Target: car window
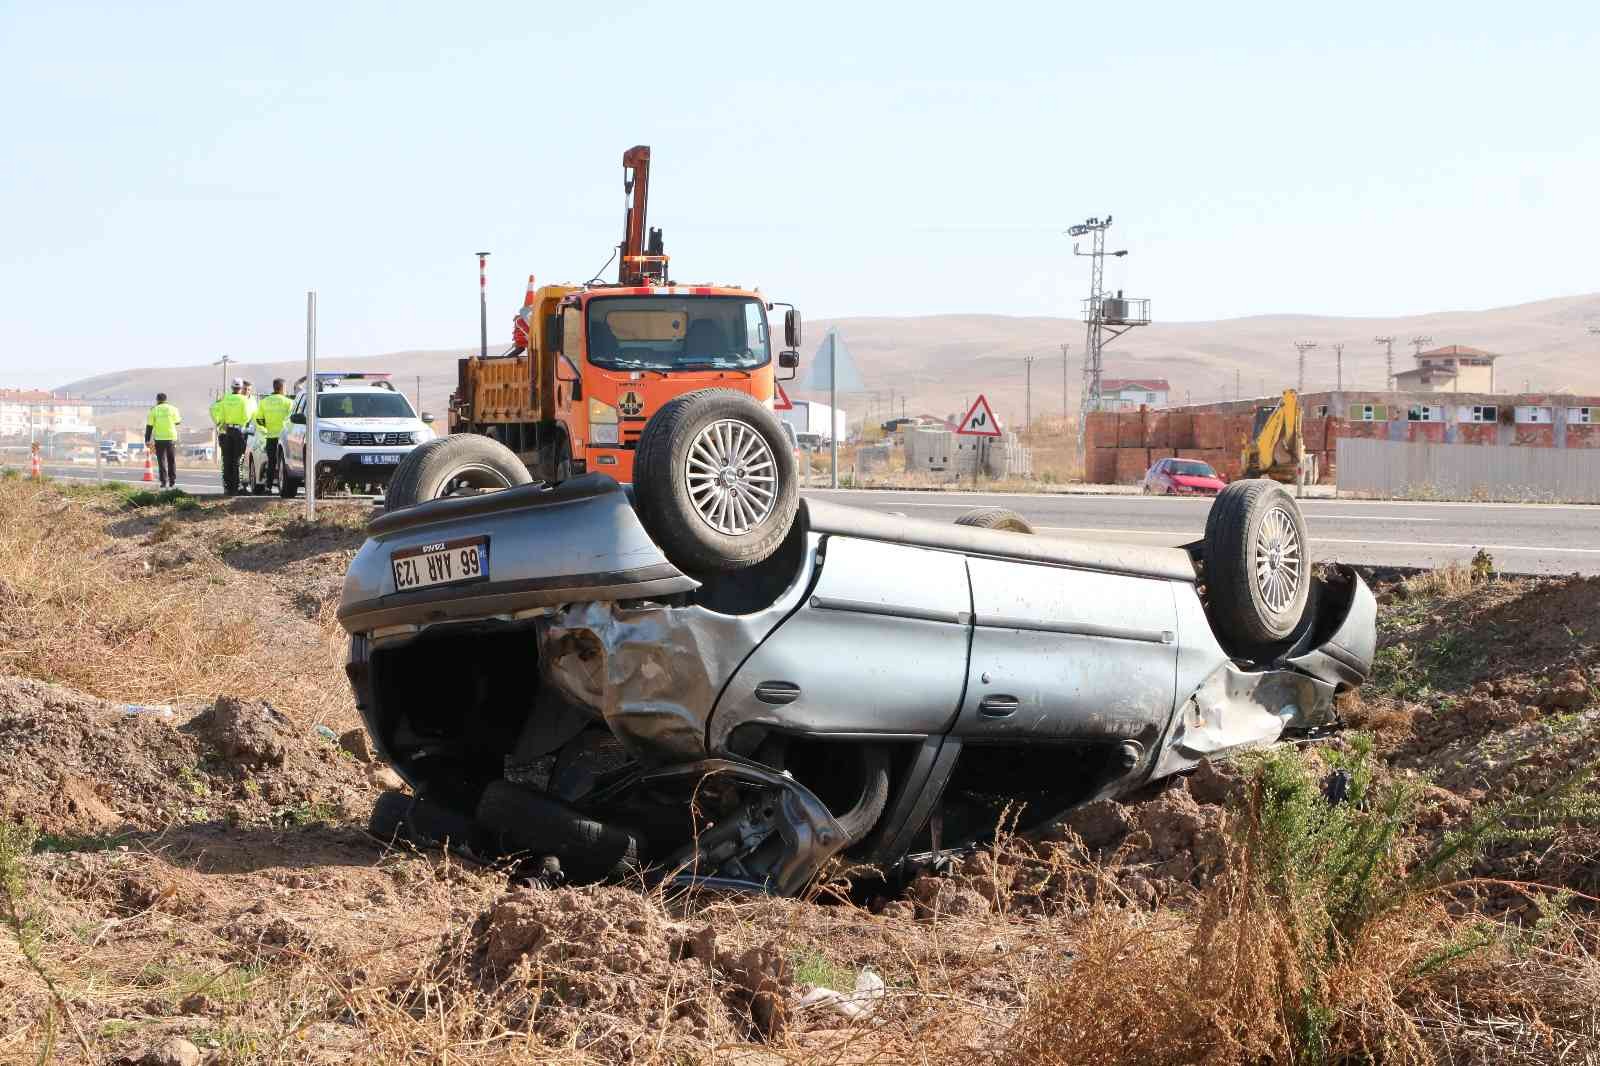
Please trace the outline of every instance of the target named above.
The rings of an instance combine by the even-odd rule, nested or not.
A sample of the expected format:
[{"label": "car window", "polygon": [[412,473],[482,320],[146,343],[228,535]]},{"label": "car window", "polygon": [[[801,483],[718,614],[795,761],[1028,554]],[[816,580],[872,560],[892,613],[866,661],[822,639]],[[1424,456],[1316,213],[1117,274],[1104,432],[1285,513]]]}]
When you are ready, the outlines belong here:
[{"label": "car window", "polygon": [[414,414],[408,400],[401,394],[392,392],[350,393],[331,392],[318,395],[317,418],[413,418]]}]

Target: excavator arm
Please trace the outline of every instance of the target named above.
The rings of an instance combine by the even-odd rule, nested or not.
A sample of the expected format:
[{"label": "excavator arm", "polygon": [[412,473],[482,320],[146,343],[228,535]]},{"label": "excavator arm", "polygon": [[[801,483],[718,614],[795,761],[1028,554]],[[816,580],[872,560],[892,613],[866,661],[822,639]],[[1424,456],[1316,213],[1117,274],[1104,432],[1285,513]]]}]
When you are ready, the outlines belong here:
[{"label": "excavator arm", "polygon": [[1276,409],[1263,409],[1258,412],[1253,438],[1246,442],[1241,458],[1244,476],[1248,478],[1265,477],[1287,483],[1294,483],[1305,458],[1303,426],[1303,411],[1295,389],[1286,389]]}]

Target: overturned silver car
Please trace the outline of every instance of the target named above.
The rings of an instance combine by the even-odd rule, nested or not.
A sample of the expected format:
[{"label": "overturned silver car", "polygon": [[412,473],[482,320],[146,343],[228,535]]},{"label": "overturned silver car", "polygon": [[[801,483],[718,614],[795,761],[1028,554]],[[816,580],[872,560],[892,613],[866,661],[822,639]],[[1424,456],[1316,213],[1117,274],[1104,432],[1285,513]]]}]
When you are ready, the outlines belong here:
[{"label": "overturned silver car", "polygon": [[483,855],[525,857],[546,874],[577,882],[638,873],[797,893],[836,855],[887,868],[982,840],[1009,806],[1026,830],[1094,798],[1121,795],[1212,756],[1335,728],[1334,694],[1365,679],[1375,650],[1375,600],[1350,568],[1309,566],[1304,523],[1291,496],[1271,481],[1236,482],[1217,498],[1204,540],[1181,548],[1124,546],[906,519],[811,499],[797,501],[769,554],[724,571],[685,572],[625,487],[594,473],[554,486],[533,484],[406,507],[378,517],[348,574],[338,618],[352,636],[348,672],[372,741],[417,794],[385,796],[374,815],[373,831],[455,843]]}]

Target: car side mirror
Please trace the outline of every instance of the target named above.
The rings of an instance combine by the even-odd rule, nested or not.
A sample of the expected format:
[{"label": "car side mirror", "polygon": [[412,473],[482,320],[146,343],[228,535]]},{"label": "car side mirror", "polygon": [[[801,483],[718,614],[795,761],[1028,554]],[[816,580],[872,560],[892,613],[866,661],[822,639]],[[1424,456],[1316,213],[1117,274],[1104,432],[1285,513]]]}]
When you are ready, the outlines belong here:
[{"label": "car side mirror", "polygon": [[290,415],[290,422],[299,425],[305,425],[307,421],[306,416],[303,412],[295,412]]},{"label": "car side mirror", "polygon": [[798,309],[792,307],[785,313],[785,346],[792,349],[798,349],[802,343],[802,317]]},{"label": "car side mirror", "polygon": [[426,425],[431,425],[435,420],[434,416],[430,413],[424,411],[420,416],[420,420]]},{"label": "car side mirror", "polygon": [[798,367],[799,363],[799,352],[792,350],[787,350],[779,352],[779,366],[784,369],[794,369]]}]

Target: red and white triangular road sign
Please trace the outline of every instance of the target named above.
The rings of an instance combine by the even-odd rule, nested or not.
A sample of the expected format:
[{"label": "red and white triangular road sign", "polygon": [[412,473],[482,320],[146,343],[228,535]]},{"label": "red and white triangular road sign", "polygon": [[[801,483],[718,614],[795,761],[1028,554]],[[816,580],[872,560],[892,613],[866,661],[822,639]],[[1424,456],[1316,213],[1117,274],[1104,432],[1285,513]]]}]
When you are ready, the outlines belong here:
[{"label": "red and white triangular road sign", "polygon": [[773,410],[779,411],[788,410],[793,410],[794,406],[783,388],[781,384],[775,384],[775,389],[776,393],[773,406]]},{"label": "red and white triangular road sign", "polygon": [[954,432],[961,435],[971,435],[997,438],[1002,436],[1002,431],[998,420],[994,415],[985,397],[980,394]]}]

